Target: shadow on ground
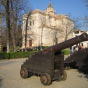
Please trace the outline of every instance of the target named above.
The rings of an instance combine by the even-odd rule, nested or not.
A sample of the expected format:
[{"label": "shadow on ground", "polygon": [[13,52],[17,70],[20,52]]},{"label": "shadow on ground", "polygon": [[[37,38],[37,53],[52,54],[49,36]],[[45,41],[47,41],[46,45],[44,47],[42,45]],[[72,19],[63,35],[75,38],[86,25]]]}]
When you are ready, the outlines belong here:
[{"label": "shadow on ground", "polygon": [[88,80],[88,74],[87,74],[85,76]]},{"label": "shadow on ground", "polygon": [[[77,76],[81,78],[82,77],[83,77],[87,78],[88,80],[88,72],[86,73],[82,71],[81,72],[78,68],[78,72],[84,74],[82,75]],[[84,75],[85,76],[83,76],[83,75]]]},{"label": "shadow on ground", "polygon": [[2,87],[2,81],[3,81],[2,77],[0,77],[0,88]]}]

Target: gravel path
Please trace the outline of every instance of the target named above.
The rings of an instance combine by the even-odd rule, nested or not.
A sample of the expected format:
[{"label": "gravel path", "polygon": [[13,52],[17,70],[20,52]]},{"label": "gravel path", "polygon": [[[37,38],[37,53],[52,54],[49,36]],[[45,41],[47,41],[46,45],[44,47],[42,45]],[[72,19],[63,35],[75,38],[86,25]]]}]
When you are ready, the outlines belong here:
[{"label": "gravel path", "polygon": [[53,85],[47,86],[45,86],[41,84],[40,79],[39,77],[33,76],[32,77],[27,79],[23,79],[20,77],[20,73],[19,73],[21,65],[25,60],[26,59],[13,59],[15,60],[10,60],[0,61],[0,88],[88,88],[88,77],[81,73],[80,73],[75,69],[67,70],[67,74],[68,76],[66,81],[62,81],[58,82],[55,81],[51,84]]}]

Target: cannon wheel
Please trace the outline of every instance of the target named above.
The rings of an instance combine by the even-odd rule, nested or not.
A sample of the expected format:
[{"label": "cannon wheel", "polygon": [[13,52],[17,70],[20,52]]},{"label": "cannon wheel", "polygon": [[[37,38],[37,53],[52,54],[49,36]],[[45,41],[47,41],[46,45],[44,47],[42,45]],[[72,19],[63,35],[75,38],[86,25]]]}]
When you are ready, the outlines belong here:
[{"label": "cannon wheel", "polygon": [[43,85],[50,85],[51,83],[51,78],[49,74],[47,73],[45,73],[40,76],[40,80]]},{"label": "cannon wheel", "polygon": [[65,79],[66,81],[67,75],[66,71],[65,70],[64,72],[61,79],[64,81]]},{"label": "cannon wheel", "polygon": [[24,78],[28,78],[28,70],[25,68],[21,68],[20,73],[21,77]]}]

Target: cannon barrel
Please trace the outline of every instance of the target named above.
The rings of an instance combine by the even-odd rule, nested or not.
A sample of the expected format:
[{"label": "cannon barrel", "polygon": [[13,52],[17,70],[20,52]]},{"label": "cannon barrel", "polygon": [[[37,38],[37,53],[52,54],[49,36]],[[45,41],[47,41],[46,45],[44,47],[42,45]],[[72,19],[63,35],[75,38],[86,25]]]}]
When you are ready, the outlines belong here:
[{"label": "cannon barrel", "polygon": [[75,38],[70,39],[58,44],[51,47],[49,48],[52,49],[55,53],[67,48],[71,47],[71,46],[79,43],[84,41],[88,41],[88,34],[86,33],[84,33],[79,36],[73,37]]}]

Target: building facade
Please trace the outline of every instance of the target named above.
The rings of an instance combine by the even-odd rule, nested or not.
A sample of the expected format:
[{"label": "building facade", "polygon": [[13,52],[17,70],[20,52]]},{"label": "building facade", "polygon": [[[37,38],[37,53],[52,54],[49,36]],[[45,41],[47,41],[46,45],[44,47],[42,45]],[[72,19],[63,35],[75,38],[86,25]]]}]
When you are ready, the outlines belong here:
[{"label": "building facade", "polygon": [[[56,13],[51,3],[49,3],[48,7],[45,11],[37,10],[33,10],[31,13],[31,15],[28,20],[27,33],[27,48],[35,47],[40,46],[51,46],[64,41],[65,40],[70,39],[68,38],[72,38],[73,34],[74,23],[68,16],[60,14],[56,14]],[[23,29],[22,34],[23,38],[22,43],[22,48],[25,48],[25,43],[26,27],[26,22],[28,15],[29,14],[24,14],[23,17]]]},{"label": "building facade", "polygon": [[[79,36],[80,35],[85,32],[88,34],[88,31],[76,30],[73,32],[73,37]],[[81,42],[85,48],[88,48],[88,41],[83,41],[85,42]]]}]

